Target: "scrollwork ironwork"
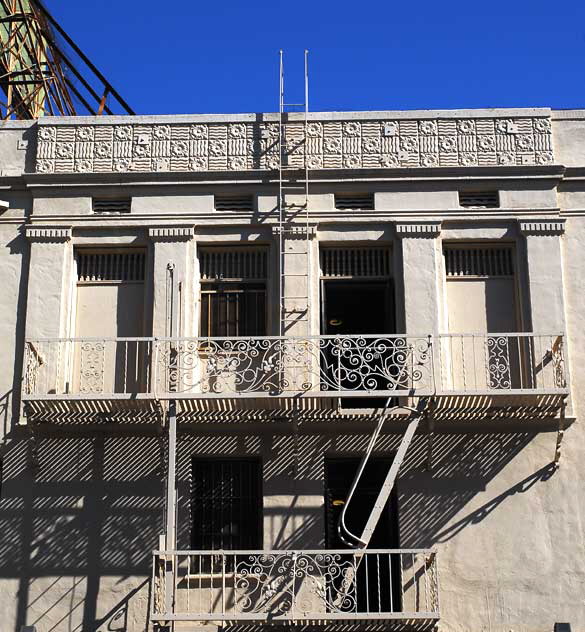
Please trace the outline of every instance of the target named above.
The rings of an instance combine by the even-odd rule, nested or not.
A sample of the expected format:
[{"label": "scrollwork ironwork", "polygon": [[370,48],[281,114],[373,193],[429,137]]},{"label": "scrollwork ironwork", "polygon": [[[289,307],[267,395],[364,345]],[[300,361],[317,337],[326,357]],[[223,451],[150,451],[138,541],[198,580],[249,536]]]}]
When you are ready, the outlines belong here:
[{"label": "scrollwork ironwork", "polygon": [[509,344],[509,338],[506,336],[488,336],[486,339],[486,350],[489,387],[493,389],[512,389],[510,357]]},{"label": "scrollwork ironwork", "polygon": [[428,338],[416,338],[401,336],[341,336],[321,337],[295,338],[184,339],[160,341],[158,355],[159,392],[180,393],[273,395],[313,391],[343,392],[368,391],[407,392],[415,388],[430,389],[432,380],[431,344]]}]

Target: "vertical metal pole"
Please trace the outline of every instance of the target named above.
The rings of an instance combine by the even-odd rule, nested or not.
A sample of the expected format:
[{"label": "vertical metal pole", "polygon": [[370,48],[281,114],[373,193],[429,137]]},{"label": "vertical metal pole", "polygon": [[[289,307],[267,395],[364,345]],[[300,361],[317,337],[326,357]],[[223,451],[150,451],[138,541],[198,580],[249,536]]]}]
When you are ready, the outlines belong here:
[{"label": "vertical metal pole", "polygon": [[309,175],[308,152],[308,124],[309,102],[308,50],[304,50],[304,84],[305,94],[304,99],[305,111],[304,115],[305,149],[304,161],[305,165],[305,229],[306,273],[307,275],[306,280],[307,302],[306,307],[307,311],[306,316],[306,335],[310,336],[312,332],[311,319],[312,315],[311,304],[311,284],[312,280],[311,271],[311,240],[309,232]]},{"label": "vertical metal pole", "polygon": [[278,205],[279,239],[279,336],[283,336],[284,332],[285,307],[284,292],[284,280],[285,266],[284,261],[285,257],[284,252],[284,215],[283,172],[284,147],[283,149],[284,137],[283,131],[284,119],[284,79],[283,52],[281,49],[279,52],[279,182]]},{"label": "vertical metal pole", "polygon": [[[168,453],[167,476],[166,521],[166,538],[165,547],[166,551],[176,551],[176,453],[177,437],[176,400],[170,400],[168,410]],[[167,269],[166,323],[167,337],[171,338],[170,345],[174,343],[172,339],[177,333],[177,295],[176,288],[177,282],[174,263],[169,262]],[[174,606],[175,555],[166,558],[165,571],[165,611],[171,614]],[[172,389],[175,381],[171,379],[168,387]]]}]

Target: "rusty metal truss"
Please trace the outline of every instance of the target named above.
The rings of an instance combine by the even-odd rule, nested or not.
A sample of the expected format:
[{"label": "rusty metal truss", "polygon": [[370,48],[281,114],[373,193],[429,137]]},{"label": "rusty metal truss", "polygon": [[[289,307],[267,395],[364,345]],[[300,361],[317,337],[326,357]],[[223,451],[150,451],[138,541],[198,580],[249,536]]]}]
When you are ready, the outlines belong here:
[{"label": "rusty metal truss", "polygon": [[4,99],[0,100],[0,115],[3,120],[14,119],[34,119],[44,116],[61,116],[119,114],[135,114],[130,107],[38,0],[0,0],[0,87],[4,94]]}]

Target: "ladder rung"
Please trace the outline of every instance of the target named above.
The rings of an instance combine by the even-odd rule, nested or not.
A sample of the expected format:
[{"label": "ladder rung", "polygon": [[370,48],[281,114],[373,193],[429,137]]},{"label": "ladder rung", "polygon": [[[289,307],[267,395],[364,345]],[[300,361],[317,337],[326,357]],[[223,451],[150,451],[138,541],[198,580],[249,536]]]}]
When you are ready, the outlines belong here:
[{"label": "ladder rung", "polygon": [[282,103],[282,106],[285,107],[296,107],[305,106],[305,103]]}]

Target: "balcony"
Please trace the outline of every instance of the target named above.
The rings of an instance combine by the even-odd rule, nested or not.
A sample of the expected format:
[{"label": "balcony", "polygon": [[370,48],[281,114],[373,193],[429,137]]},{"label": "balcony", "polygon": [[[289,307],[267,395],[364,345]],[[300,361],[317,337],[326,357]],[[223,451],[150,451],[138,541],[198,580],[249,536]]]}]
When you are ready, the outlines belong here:
[{"label": "balcony", "polygon": [[434,398],[439,412],[498,404],[503,410],[521,406],[554,414],[568,393],[563,335],[559,334],[503,333],[499,334],[446,334],[437,336],[379,335],[293,337],[202,338],[139,338],[30,340],[26,342],[23,399],[26,414],[42,420],[53,416],[95,414],[121,415],[131,411],[134,420],[152,415],[161,401],[178,400],[180,414],[217,410],[228,402],[235,408],[279,409],[293,401],[310,402],[310,408],[335,410],[340,398]]},{"label": "balcony", "polygon": [[301,623],[318,622],[397,621],[413,623],[423,627],[439,620],[438,571],[435,551],[429,550],[369,550],[365,551],[341,550],[278,551],[158,551],[154,553],[152,585],[153,593],[151,617],[152,621],[196,621],[234,624],[244,622]]}]

